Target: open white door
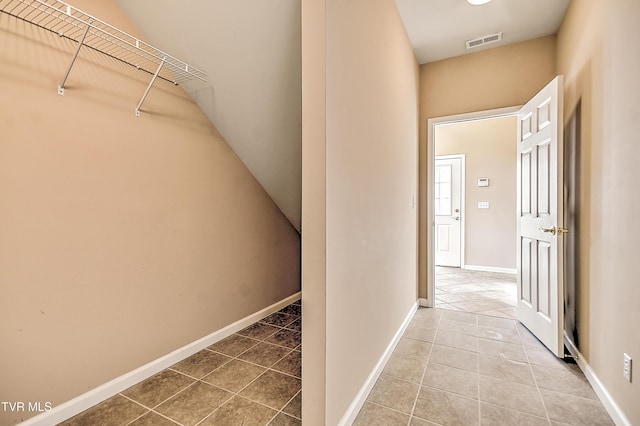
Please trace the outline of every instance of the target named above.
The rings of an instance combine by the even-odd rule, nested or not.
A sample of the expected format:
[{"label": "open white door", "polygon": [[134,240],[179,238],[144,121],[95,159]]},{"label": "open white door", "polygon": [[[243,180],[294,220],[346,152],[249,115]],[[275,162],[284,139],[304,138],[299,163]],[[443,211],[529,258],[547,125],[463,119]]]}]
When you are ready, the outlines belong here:
[{"label": "open white door", "polygon": [[517,261],[518,276],[517,305],[518,319],[550,350],[558,357],[564,357],[563,331],[564,317],[562,272],[563,264],[562,236],[566,231],[560,223],[563,217],[563,171],[562,108],[563,94],[563,78],[559,75],[529,101],[518,113],[517,182],[517,230],[518,234]]},{"label": "open white door", "polygon": [[435,159],[435,195],[434,199],[435,207],[434,211],[435,235],[435,266],[461,267],[461,223],[462,185],[463,155],[456,156],[440,156]]}]

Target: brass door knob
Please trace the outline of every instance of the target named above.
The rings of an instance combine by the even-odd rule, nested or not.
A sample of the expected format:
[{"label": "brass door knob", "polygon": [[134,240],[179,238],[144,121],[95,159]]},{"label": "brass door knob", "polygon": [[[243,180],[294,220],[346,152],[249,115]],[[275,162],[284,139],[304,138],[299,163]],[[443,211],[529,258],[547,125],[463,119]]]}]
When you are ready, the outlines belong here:
[{"label": "brass door knob", "polygon": [[538,231],[541,231],[546,233],[550,233],[555,236],[557,232],[558,235],[562,235],[570,232],[570,230],[562,227],[555,228],[555,226],[550,227],[552,228],[541,228],[543,227],[538,228]]},{"label": "brass door knob", "polygon": [[556,229],[555,226],[550,227],[552,228],[545,228],[539,227],[538,230],[546,233],[550,233],[553,235],[557,234],[556,233]]}]

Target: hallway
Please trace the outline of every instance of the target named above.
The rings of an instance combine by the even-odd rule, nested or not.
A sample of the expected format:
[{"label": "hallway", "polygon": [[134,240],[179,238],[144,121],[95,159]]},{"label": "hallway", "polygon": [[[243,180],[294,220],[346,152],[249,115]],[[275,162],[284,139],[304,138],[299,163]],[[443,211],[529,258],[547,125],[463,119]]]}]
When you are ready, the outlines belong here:
[{"label": "hallway", "polygon": [[516,275],[505,273],[476,271],[457,268],[436,266],[435,307],[444,309],[474,313],[512,319],[517,319],[516,308],[517,292]]},{"label": "hallway", "polygon": [[[419,308],[403,335],[354,423],[359,426],[428,425],[612,425],[611,420],[577,365],[555,359],[527,329],[515,320],[442,309]],[[301,304],[297,301],[279,311],[63,423],[67,426],[96,425],[119,426],[170,425],[301,425]]]},{"label": "hallway", "polygon": [[525,328],[514,320],[441,309],[419,308],[396,348],[354,423],[358,426],[490,425],[582,425],[614,425],[577,365],[558,360]]}]

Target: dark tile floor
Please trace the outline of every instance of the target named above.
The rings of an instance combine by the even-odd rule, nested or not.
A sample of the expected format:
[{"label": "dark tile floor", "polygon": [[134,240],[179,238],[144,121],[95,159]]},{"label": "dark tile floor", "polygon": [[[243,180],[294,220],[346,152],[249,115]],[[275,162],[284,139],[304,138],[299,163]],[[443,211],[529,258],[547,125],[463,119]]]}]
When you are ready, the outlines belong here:
[{"label": "dark tile floor", "polygon": [[207,348],[63,423],[63,425],[140,426],[250,425],[301,425],[301,305],[299,300],[283,309]]},{"label": "dark tile floor", "polygon": [[434,308],[420,308],[414,316],[355,421],[357,426],[488,425],[544,425],[548,426],[575,425],[613,425],[612,421],[577,365],[557,359],[525,328],[516,320]]}]

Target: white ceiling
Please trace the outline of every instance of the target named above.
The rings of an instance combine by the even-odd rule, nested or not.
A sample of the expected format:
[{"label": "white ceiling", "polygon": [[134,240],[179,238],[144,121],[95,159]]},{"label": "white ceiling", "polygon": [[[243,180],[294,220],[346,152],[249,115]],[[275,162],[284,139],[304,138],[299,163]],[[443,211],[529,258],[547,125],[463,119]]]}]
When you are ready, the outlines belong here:
[{"label": "white ceiling", "polygon": [[[396,2],[419,63],[422,64],[486,49],[536,38],[556,33],[562,21],[570,0],[495,0],[483,6],[472,6],[465,0],[396,0]],[[498,32],[504,33],[502,41],[466,51],[465,41]]]},{"label": "white ceiling", "polygon": [[[183,85],[293,225],[300,231],[301,223],[301,47],[300,0],[192,0],[180,3],[168,0],[116,0],[149,42],[210,74],[207,84],[196,81]],[[556,33],[570,0],[494,0],[486,6],[471,6],[464,0],[396,0],[399,9],[418,60],[423,63]],[[504,40],[472,51],[465,51],[465,40],[501,31]]]}]

